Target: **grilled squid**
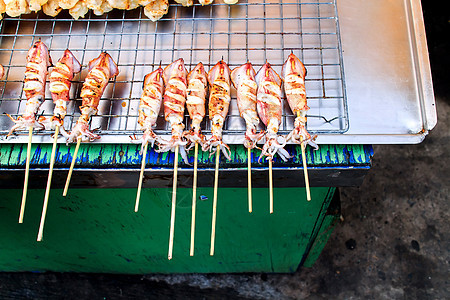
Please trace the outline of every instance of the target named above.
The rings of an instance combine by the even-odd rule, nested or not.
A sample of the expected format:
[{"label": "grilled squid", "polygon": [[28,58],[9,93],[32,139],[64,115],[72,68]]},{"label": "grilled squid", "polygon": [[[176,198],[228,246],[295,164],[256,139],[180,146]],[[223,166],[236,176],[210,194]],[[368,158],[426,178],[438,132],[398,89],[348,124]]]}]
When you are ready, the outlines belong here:
[{"label": "grilled squid", "polygon": [[257,142],[263,137],[264,133],[258,133],[256,128],[260,122],[257,113],[257,84],[255,80],[255,76],[256,74],[250,62],[247,63],[234,69],[231,73],[231,79],[237,91],[237,102],[240,115],[246,122],[246,129],[244,146],[251,149],[255,147]]},{"label": "grilled squid", "polygon": [[89,62],[89,71],[86,77],[81,90],[80,96],[82,99],[82,106],[80,106],[81,114],[70,134],[67,139],[68,143],[76,140],[80,135],[82,140],[87,140],[92,141],[101,137],[89,130],[89,121],[92,116],[97,114],[100,99],[110,79],[118,75],[119,70],[116,64],[108,53],[102,52],[98,58],[94,59]]},{"label": "grilled squid", "polygon": [[306,123],[307,119],[306,114],[309,109],[307,105],[305,83],[306,69],[301,61],[292,53],[291,53],[282,68],[282,75],[286,97],[290,107],[296,117],[294,123],[294,130],[288,135],[287,140],[299,144],[303,143],[308,144],[317,149],[318,147],[314,141],[317,136],[310,137],[312,136],[306,131]]},{"label": "grilled squid", "polygon": [[133,139],[132,142],[142,142],[141,153],[145,144],[149,143],[153,146],[158,139],[157,135],[153,132],[152,127],[155,126],[161,106],[164,86],[163,77],[163,70],[160,66],[159,68],[145,76],[143,84],[143,91],[138,109],[139,111],[138,123],[144,131],[144,133],[141,139]]},{"label": "grilled squid", "polygon": [[[64,54],[56,64],[50,74],[49,79],[50,82],[49,87],[55,107],[54,110],[54,115],[49,119],[46,118],[43,122],[47,129],[55,129],[56,126],[63,126],[63,122],[67,112],[67,103],[70,101],[69,94],[71,83],[75,73],[79,73],[81,70],[81,65],[70,50],[65,50]],[[63,127],[61,127],[62,134],[67,137],[69,135],[64,131]]]},{"label": "grilled squid", "polygon": [[196,143],[203,144],[205,138],[201,131],[200,125],[205,115],[205,108],[207,88],[208,84],[207,75],[201,62],[188,74],[187,79],[188,84],[187,93],[187,99],[186,104],[189,115],[192,122],[190,130],[185,132],[184,135],[190,144],[189,144],[188,150]]},{"label": "grilled squid", "polygon": [[278,129],[281,122],[282,113],[281,90],[281,80],[278,74],[274,71],[269,63],[266,63],[258,72],[255,78],[258,85],[257,96],[257,110],[260,117],[263,122],[267,127],[265,137],[266,140],[261,153],[260,160],[264,155],[268,159],[272,159],[277,152],[284,161],[291,157],[288,152],[283,148],[285,146],[286,142],[285,138],[277,135]]},{"label": "grilled squid", "polygon": [[208,73],[208,80],[210,85],[209,110],[209,116],[211,123],[211,131],[212,135],[210,139],[205,142],[202,147],[203,151],[210,151],[211,155],[217,151],[217,147],[218,145],[227,159],[230,160],[230,148],[222,140],[222,131],[226,115],[227,115],[231,99],[230,92],[230,70],[227,64],[223,61],[219,61]]},{"label": "grilled squid", "polygon": [[183,137],[184,123],[183,125],[184,112],[186,100],[187,86],[187,72],[184,64],[184,60],[180,58],[165,68],[163,74],[165,86],[164,97],[163,99],[165,120],[169,123],[171,130],[171,139],[168,141],[162,140],[159,145],[159,148],[155,151],[160,152],[175,151],[175,148],[178,146],[183,159],[187,164],[188,162],[187,154],[185,147],[187,143]]},{"label": "grilled squid", "polygon": [[25,72],[24,85],[23,89],[27,100],[24,113],[16,119],[7,114],[15,124],[11,129],[7,136],[11,135],[15,130],[24,130],[30,127],[40,130],[45,129],[44,125],[37,121],[36,118],[38,111],[45,98],[45,88],[47,73],[47,69],[52,63],[47,46],[39,40],[32,47],[29,51],[27,57],[27,63]]}]

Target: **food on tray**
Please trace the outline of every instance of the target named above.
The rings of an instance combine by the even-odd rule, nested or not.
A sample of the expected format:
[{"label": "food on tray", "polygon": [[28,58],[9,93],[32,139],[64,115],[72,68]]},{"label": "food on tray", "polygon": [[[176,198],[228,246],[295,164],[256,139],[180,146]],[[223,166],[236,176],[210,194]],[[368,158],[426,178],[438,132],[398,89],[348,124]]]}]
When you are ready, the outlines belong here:
[{"label": "food on tray", "polygon": [[164,97],[164,110],[165,120],[168,122],[171,129],[171,138],[169,141],[165,140],[161,140],[159,147],[156,151],[159,152],[175,151],[177,147],[183,159],[187,164],[188,162],[187,154],[185,147],[187,143],[183,137],[184,124],[183,123],[187,89],[187,72],[184,64],[184,60],[180,58],[165,68],[163,74],[165,86]]},{"label": "food on tray", "polygon": [[[55,107],[54,110],[54,115],[50,118],[41,117],[40,122],[45,125],[47,129],[55,129],[56,126],[63,126],[63,122],[67,112],[67,103],[70,101],[69,94],[71,83],[75,73],[79,73],[81,70],[81,65],[70,50],[65,50],[64,54],[56,64],[50,74],[49,79],[50,82],[49,87]],[[62,134],[66,136],[67,135],[63,128],[61,127]]]},{"label": "food on tray", "polygon": [[[152,21],[157,21],[169,11],[169,0],[0,0],[0,19],[2,19],[2,14],[6,12],[9,17],[16,17],[22,14],[28,14],[34,11],[38,11],[42,9],[45,14],[53,17],[59,14],[62,9],[67,9],[74,19],[83,18],[88,12],[90,8],[95,15],[101,15],[110,11],[113,9],[130,10],[143,6],[145,15]],[[174,1],[184,6],[193,6],[193,0],[176,0]],[[210,5],[214,0],[199,0],[200,5]],[[227,4],[234,4],[238,2],[237,0],[223,0]]]},{"label": "food on tray", "polygon": [[195,143],[203,144],[205,138],[201,131],[200,125],[205,115],[206,94],[207,92],[208,81],[206,72],[202,63],[200,63],[192,70],[191,70],[187,77],[188,86],[187,91],[187,99],[186,103],[189,114],[191,121],[191,129],[184,133],[186,138],[190,144],[188,147],[188,149],[195,145]]},{"label": "food on tray", "polygon": [[48,0],[48,2],[43,5],[42,8],[43,11],[46,15],[54,17],[59,14],[59,12],[63,9],[60,7],[61,1],[59,0]]},{"label": "food on tray", "polygon": [[24,113],[16,119],[7,114],[15,124],[11,129],[8,136],[17,130],[25,130],[31,127],[40,130],[44,129],[44,126],[36,120],[36,116],[41,105],[45,98],[45,88],[47,73],[47,69],[52,63],[47,46],[39,40],[32,47],[29,51],[27,57],[27,62],[25,74],[23,90],[27,100]]},{"label": "food on tray", "polygon": [[209,110],[209,116],[211,123],[211,131],[212,135],[210,139],[205,142],[202,147],[203,151],[210,151],[212,154],[216,152],[218,146],[228,160],[230,160],[230,148],[222,140],[222,131],[226,115],[227,115],[231,99],[230,92],[231,89],[230,84],[230,70],[227,64],[222,59],[208,72],[208,80],[210,85]]},{"label": "food on tray", "polygon": [[163,70],[160,66],[159,68],[145,76],[143,84],[143,91],[138,109],[139,113],[138,122],[144,132],[142,138],[138,139],[133,139],[132,142],[142,142],[142,145],[141,152],[145,145],[149,143],[153,146],[155,142],[158,138],[152,129],[156,124],[157,118],[160,110],[163,97],[164,84],[163,77]]},{"label": "food on tray", "polygon": [[188,7],[193,5],[193,0],[176,0],[174,1],[184,6]]},{"label": "food on tray", "polygon": [[144,8],[144,13],[150,20],[154,21],[154,22],[158,20],[167,13],[169,8],[169,4],[168,0],[150,0],[150,3],[146,4]]},{"label": "food on tray", "polygon": [[67,139],[67,142],[73,142],[78,138],[90,140],[91,141],[100,137],[89,130],[89,121],[92,115],[96,115],[98,111],[98,107],[100,99],[110,79],[118,75],[119,70],[116,64],[108,53],[102,52],[99,57],[94,59],[89,62],[89,71],[86,77],[81,90],[80,97],[82,98],[81,115],[78,120]]},{"label": "food on tray", "polygon": [[260,122],[257,113],[257,84],[255,80],[255,76],[256,74],[250,62],[247,63],[234,69],[231,73],[231,79],[237,91],[237,100],[240,116],[245,120],[246,124],[245,142],[244,143],[245,147],[251,149],[255,147],[257,142],[263,137],[263,133],[258,134],[256,128]]},{"label": "food on tray", "polygon": [[278,129],[281,122],[282,113],[281,80],[278,74],[274,71],[269,63],[266,63],[258,72],[255,78],[258,85],[257,96],[257,110],[260,117],[263,122],[267,127],[265,137],[266,141],[262,149],[261,157],[266,156],[268,160],[272,160],[274,155],[278,153],[281,158],[285,161],[290,157],[289,153],[283,148],[285,146],[286,142],[285,138],[277,135]]},{"label": "food on tray", "polygon": [[301,61],[292,53],[291,53],[282,68],[282,78],[284,82],[284,87],[287,100],[292,111],[296,117],[294,123],[294,130],[288,135],[287,140],[298,144],[302,143],[309,144],[317,149],[317,145],[314,141],[317,136],[312,137],[306,130],[306,123],[307,119],[306,114],[309,109],[307,105],[305,83],[306,69]]}]

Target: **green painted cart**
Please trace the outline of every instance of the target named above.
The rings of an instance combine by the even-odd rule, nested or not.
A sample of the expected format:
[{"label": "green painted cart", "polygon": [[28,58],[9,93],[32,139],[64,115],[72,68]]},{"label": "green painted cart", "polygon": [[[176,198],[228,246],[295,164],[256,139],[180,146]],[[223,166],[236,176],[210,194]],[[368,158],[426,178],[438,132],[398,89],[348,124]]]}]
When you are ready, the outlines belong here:
[{"label": "green painted cart", "polygon": [[292,146],[286,148],[294,157],[289,163],[274,160],[274,213],[269,215],[269,205],[267,163],[258,164],[258,153],[253,152],[253,212],[249,214],[247,203],[247,185],[246,152],[243,147],[232,147],[232,160],[220,162],[215,255],[209,256],[212,203],[214,157],[210,158],[206,153],[200,153],[199,164],[196,232],[194,257],[189,255],[192,190],[192,166],[180,164],[174,243],[174,257],[170,262],[167,258],[174,154],[158,154],[149,149],[139,212],[134,213],[134,204],[141,160],[140,147],[135,145],[82,144],[67,197],[62,197],[62,190],[75,146],[58,145],[43,242],[36,242],[46,183],[51,145],[47,144],[33,145],[29,189],[23,224],[17,224],[22,192],[26,147],[22,144],[0,144],[0,182],[2,195],[0,199],[0,271],[62,271],[124,273],[221,272],[294,272],[300,265],[311,266],[319,255],[340,215],[338,194],[335,187],[360,184],[371,166],[372,146],[350,145],[322,145],[318,151],[307,149],[312,201],[306,201],[300,148]]}]

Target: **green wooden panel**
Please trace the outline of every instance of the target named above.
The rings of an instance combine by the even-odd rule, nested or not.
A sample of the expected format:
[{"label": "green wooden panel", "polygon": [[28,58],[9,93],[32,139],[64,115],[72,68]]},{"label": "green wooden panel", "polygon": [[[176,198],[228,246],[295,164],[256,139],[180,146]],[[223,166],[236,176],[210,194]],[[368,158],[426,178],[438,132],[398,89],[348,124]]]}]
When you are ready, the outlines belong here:
[{"label": "green wooden panel", "polygon": [[274,190],[274,214],[269,214],[268,189],[254,189],[253,214],[248,213],[247,200],[247,190],[242,188],[220,188],[218,198],[216,244],[216,253],[212,258],[209,254],[213,189],[200,187],[197,193],[209,199],[197,202],[196,248],[194,257],[189,256],[192,189],[178,189],[174,251],[174,259],[168,262],[167,255],[169,231],[171,193],[166,189],[143,189],[139,213],[133,212],[136,189],[72,189],[66,198],[61,196],[63,190],[55,189],[51,191],[43,242],[36,241],[44,194],[44,190],[30,190],[23,224],[17,224],[22,190],[11,189],[3,190],[0,202],[0,271],[61,271],[118,273],[227,272],[292,272],[296,270],[310,243],[315,224],[323,218],[329,201],[330,188],[311,188],[312,201],[306,201],[304,188],[283,188]]},{"label": "green wooden panel", "polygon": [[[78,167],[101,168],[108,168],[115,167],[126,168],[135,167],[141,163],[140,145],[126,144],[109,144],[92,143],[81,145],[76,161]],[[314,151],[309,145],[306,152],[307,162],[310,167],[337,167],[370,166],[373,150],[370,145],[320,145],[319,150]],[[15,168],[19,167],[23,168],[26,160],[26,144],[0,144],[0,169]],[[221,155],[221,168],[246,168],[247,156],[247,151],[242,145],[231,145],[232,155],[232,161],[228,161]],[[32,144],[32,152],[31,163],[32,167],[44,167],[50,163],[51,144]],[[151,168],[172,168],[174,159],[174,153],[157,153],[152,149],[148,149],[147,166]],[[56,155],[55,167],[68,167],[72,159],[75,145],[58,144]],[[301,166],[302,162],[301,150],[299,146],[287,144],[286,148],[293,157],[287,162],[283,162],[276,155],[273,167],[280,167]],[[210,157],[209,153],[199,151],[199,167],[213,167],[215,160],[214,156]],[[255,168],[262,167],[267,167],[267,162],[263,161],[259,164],[258,159],[261,152],[255,148],[252,152],[252,163]],[[193,168],[183,163],[180,158],[180,168]],[[189,161],[193,164],[193,150],[189,155]]]}]

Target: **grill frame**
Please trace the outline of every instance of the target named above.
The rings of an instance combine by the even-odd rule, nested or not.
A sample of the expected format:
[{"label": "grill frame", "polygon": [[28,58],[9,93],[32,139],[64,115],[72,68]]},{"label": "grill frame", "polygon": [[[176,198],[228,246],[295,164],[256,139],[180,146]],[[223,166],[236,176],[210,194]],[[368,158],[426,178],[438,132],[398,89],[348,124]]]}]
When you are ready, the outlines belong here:
[{"label": "grill frame", "polygon": [[[102,136],[100,143],[130,142],[129,135],[140,134],[140,129],[137,123],[139,100],[143,77],[161,64],[165,66],[178,57],[183,57],[189,70],[202,59],[207,71],[223,56],[232,69],[249,60],[253,63],[256,71],[268,60],[279,74],[283,63],[291,50],[303,61],[308,71],[306,82],[309,107],[307,129],[313,134],[342,134],[348,130],[349,125],[341,42],[336,1],[321,1],[286,0],[278,2],[250,0],[231,6],[219,2],[203,8],[198,3],[188,9],[177,4],[172,5],[167,15],[154,24],[143,15],[143,8],[130,11],[114,11],[99,17],[89,12],[85,19],[72,20],[65,12],[55,18],[46,17],[42,12],[16,18],[5,17],[0,24],[0,62],[5,66],[5,77],[0,83],[1,110],[16,117],[22,113],[26,100],[22,92],[26,53],[34,41],[40,38],[47,43],[55,63],[66,48],[70,49],[80,61],[84,68],[81,74],[75,76],[71,96],[75,101],[69,102],[65,128],[69,131],[80,115],[78,107],[81,103],[79,94],[88,61],[103,51],[108,51],[118,64],[121,74],[110,83],[99,105],[99,115],[92,117],[91,128],[100,128],[99,132]],[[239,145],[244,140],[245,123],[239,116],[236,101],[236,92],[232,88],[232,100],[224,129],[224,142]],[[294,117],[284,97],[283,118],[280,128],[280,134],[287,134],[292,130]],[[155,132],[161,135],[171,135],[161,111]],[[40,108],[44,115],[50,116],[54,107],[48,90],[46,100]],[[6,134],[13,123],[5,115],[0,117],[0,134]],[[35,142],[51,142],[50,131],[41,131],[34,135]],[[6,139],[2,136],[0,141],[13,142],[26,142],[26,132],[19,132],[16,136]],[[211,133],[207,115],[202,125],[205,135]],[[186,110],[185,119],[186,128],[190,125]],[[92,45],[96,38],[100,38],[102,42]],[[158,46],[148,50],[151,45]],[[264,129],[261,121],[259,128]],[[149,59],[145,54],[152,54]]]}]

